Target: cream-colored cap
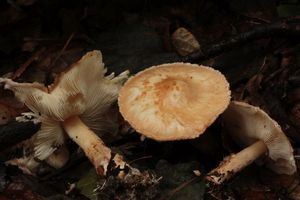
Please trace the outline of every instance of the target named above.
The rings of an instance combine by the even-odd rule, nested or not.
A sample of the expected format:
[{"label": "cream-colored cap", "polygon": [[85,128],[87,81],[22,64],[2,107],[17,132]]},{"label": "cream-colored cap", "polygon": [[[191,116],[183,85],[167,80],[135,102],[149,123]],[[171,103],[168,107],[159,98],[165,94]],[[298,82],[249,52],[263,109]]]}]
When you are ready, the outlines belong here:
[{"label": "cream-colored cap", "polygon": [[215,120],[228,106],[230,99],[230,94],[229,85],[226,79],[220,72],[209,67],[186,63],[172,63],[152,67],[140,72],[129,79],[121,89],[119,96],[119,102],[120,112],[136,131],[150,138],[161,141],[185,139],[195,138],[204,132],[206,128],[212,124]]},{"label": "cream-colored cap", "polygon": [[290,143],[288,139],[281,129],[278,123],[268,116],[269,115],[259,108],[246,103],[242,102],[233,101],[222,115],[222,120],[227,131],[239,144],[243,145],[248,146],[252,144],[258,140],[262,140],[266,145],[268,149],[268,158],[266,162],[267,167],[279,174],[292,174],[296,172],[296,168],[295,161],[293,155],[293,150]]}]

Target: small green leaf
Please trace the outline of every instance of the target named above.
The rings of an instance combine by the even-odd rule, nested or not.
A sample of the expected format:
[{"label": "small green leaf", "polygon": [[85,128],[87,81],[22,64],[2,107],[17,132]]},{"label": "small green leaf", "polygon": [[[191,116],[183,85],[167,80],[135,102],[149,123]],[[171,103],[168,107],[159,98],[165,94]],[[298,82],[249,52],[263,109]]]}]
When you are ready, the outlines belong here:
[{"label": "small green leaf", "polygon": [[77,189],[79,189],[81,193],[92,200],[96,200],[96,195],[94,191],[97,185],[97,175],[95,169],[90,169],[77,183]]}]

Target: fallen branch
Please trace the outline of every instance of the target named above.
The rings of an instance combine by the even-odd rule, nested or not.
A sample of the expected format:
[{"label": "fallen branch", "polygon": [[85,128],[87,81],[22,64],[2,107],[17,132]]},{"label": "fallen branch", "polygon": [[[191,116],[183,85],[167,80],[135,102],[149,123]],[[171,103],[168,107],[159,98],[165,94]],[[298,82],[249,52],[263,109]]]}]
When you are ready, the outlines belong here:
[{"label": "fallen branch", "polygon": [[300,37],[300,16],[295,16],[293,17],[289,17],[273,23],[256,27],[251,30],[232,37],[232,38],[227,39],[210,46],[212,47],[206,49],[202,48],[191,54],[187,56],[183,57],[182,61],[189,62],[193,63],[198,62],[217,56],[226,51],[232,50],[234,48],[250,42],[255,40],[272,37]]}]

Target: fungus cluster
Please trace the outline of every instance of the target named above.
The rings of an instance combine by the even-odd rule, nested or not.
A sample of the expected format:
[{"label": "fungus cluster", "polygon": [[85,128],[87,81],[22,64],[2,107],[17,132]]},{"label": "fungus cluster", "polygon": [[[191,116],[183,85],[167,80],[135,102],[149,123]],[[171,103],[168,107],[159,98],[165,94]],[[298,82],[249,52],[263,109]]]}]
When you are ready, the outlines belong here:
[{"label": "fungus cluster", "polygon": [[[64,144],[65,139],[67,135],[80,146],[95,167],[99,175],[105,176],[109,166],[122,169],[129,167],[135,173],[139,174],[139,171],[131,167],[117,154],[113,154],[96,133],[100,133],[108,126],[106,114],[114,102],[118,99],[119,108],[122,115],[136,131],[147,137],[160,141],[166,141],[196,138],[204,132],[216,119],[220,114],[225,127],[237,142],[247,148],[236,154],[230,156],[221,163],[219,167],[210,172],[206,177],[209,181],[219,184],[226,180],[260,157],[266,155],[265,164],[274,171],[281,174],[292,174],[296,172],[296,167],[292,147],[279,125],[260,109],[245,103],[234,101],[230,103],[230,95],[229,84],[224,76],[218,71],[206,66],[186,63],[177,63],[165,64],[149,68],[133,76],[122,86],[128,76],[127,70],[115,78],[114,74],[105,77],[106,70],[102,61],[101,51],[93,51],[88,53],[63,74],[49,87],[36,83],[17,83],[9,79],[1,78],[0,82],[5,83],[5,88],[9,89],[37,115],[42,124],[41,128],[31,140],[34,147],[34,156],[22,161],[24,163],[28,162],[35,167],[34,157],[43,160],[57,168],[61,167],[68,158],[68,152]],[[120,177],[125,174],[119,173]]]}]

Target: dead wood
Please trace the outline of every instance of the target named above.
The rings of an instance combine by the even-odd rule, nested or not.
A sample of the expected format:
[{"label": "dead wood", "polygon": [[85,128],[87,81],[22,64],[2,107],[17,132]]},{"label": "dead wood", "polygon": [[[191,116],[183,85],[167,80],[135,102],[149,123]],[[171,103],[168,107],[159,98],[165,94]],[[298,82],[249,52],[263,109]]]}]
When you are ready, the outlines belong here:
[{"label": "dead wood", "polygon": [[256,27],[251,30],[221,41],[211,45],[211,47],[207,48],[202,48],[187,56],[183,57],[182,61],[187,62],[196,63],[216,56],[226,51],[229,51],[237,47],[253,41],[255,40],[272,37],[300,37],[300,16],[295,16],[293,17],[285,18],[279,21],[273,23],[261,25]]}]

